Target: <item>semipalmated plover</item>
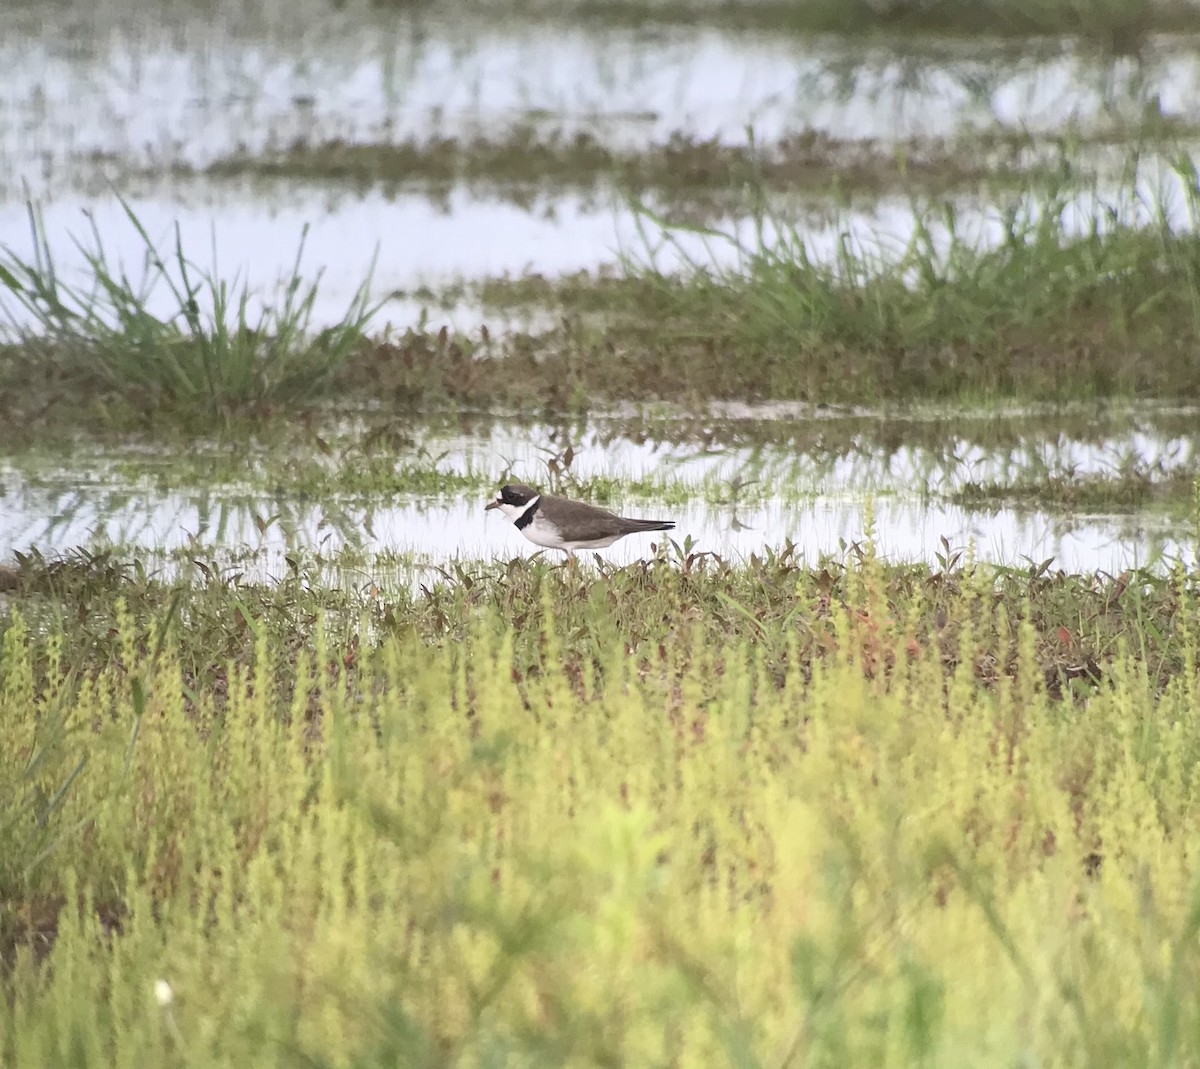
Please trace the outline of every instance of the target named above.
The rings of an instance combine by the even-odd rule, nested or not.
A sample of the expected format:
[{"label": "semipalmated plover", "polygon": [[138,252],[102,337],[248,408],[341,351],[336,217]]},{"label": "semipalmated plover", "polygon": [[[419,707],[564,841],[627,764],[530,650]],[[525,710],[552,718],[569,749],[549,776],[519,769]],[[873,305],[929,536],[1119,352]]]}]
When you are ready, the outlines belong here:
[{"label": "semipalmated plover", "polygon": [[516,483],[503,486],[497,496],[484,509],[500,509],[525,537],[536,545],[568,552],[607,547],[626,535],[638,532],[672,530],[675,522],[625,518],[599,507],[561,497],[543,494],[524,484]]}]

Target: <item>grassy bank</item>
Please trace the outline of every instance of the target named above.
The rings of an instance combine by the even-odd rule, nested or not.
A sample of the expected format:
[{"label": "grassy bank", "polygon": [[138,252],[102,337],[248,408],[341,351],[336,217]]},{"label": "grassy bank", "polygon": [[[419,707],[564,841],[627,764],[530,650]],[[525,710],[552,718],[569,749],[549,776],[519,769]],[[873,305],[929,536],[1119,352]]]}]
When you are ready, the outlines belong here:
[{"label": "grassy bank", "polygon": [[[763,639],[762,651],[781,674],[789,662],[808,672],[833,640],[831,607],[885,619],[925,640],[947,640],[948,668],[959,661],[955,638],[981,605],[1003,606],[1011,622],[1029,616],[1039,636],[1037,648],[1051,690],[1062,689],[1053,677],[1071,664],[1107,662],[1122,646],[1133,643],[1155,664],[1157,686],[1163,686],[1183,667],[1182,630],[1171,621],[1174,613],[1188,611],[1180,586],[1162,574],[1091,577],[1059,573],[1045,564],[1032,569],[963,568],[963,553],[948,548],[933,570],[923,565],[884,565],[863,544],[845,558],[805,567],[787,547],[755,556],[743,566],[668,545],[644,563],[596,571],[516,558],[507,564],[451,563],[423,595],[410,594],[407,587],[382,589],[363,569],[358,593],[321,584],[301,552],[287,581],[268,587],[220,577],[221,569],[198,566],[170,585],[146,573],[135,556],[77,554],[57,561],[27,556],[6,570],[2,590],[38,635],[62,632],[58,656],[77,674],[87,675],[124,656],[115,623],[124,614],[138,627],[138,650],[147,655],[162,639],[167,624],[183,624],[173,639],[198,680],[222,679],[231,661],[248,668],[254,651],[245,638],[262,633],[311,653],[318,617],[350,631],[413,633],[432,645],[465,639],[480,613],[495,612],[494,626],[510,621],[523,668],[542,672],[547,648],[537,635],[537,612],[547,606],[558,623],[557,653],[579,667],[594,654],[596,636],[617,630],[641,657],[657,658],[674,635],[713,649],[744,639]],[[1004,651],[1015,638],[998,619],[989,619],[984,650],[979,651],[981,680],[995,682],[1010,659]],[[870,561],[870,583],[864,586],[862,561]]]},{"label": "grassy bank", "polygon": [[[648,32],[700,28],[728,34],[810,35],[827,33],[877,37],[891,48],[903,43],[904,36],[981,40],[993,48],[998,38],[1027,48],[1043,36],[1072,38],[1117,52],[1128,52],[1152,35],[1195,32],[1200,25],[1194,6],[1183,0],[915,0],[724,0],[567,0],[490,0],[475,4],[456,3],[443,10],[411,0],[377,0],[369,13],[353,13],[355,21],[369,17],[371,28],[380,35],[404,38],[423,33],[443,20],[465,27],[463,33],[503,33],[515,26],[589,27],[600,31],[626,28]],[[106,26],[180,32],[189,27],[178,15],[182,10],[202,23],[209,12],[172,0],[159,0],[148,7],[125,0],[107,0],[100,9]],[[245,5],[244,19],[234,25],[265,26],[287,36],[295,31],[285,20],[294,13],[327,36],[343,30],[343,21],[320,0],[310,0],[299,7],[270,0],[256,0]],[[19,25],[43,28],[39,7],[28,0],[12,0],[11,7]],[[90,14],[93,6],[77,5]]]},{"label": "grassy bank", "polygon": [[1180,577],[1150,581],[883,568],[868,556],[852,568],[799,569],[783,553],[737,570],[707,559],[617,569],[600,576],[524,563],[443,583],[428,596],[369,611],[322,601],[299,579],[272,589],[162,589],[103,563],[24,566],[0,658],[0,705],[10,738],[0,770],[6,848],[0,855],[0,1061],[19,1066],[264,1065],[1010,1065],[1022,1055],[1062,1065],[1166,1065],[1196,1048],[1197,893],[1190,875],[1197,742],[1191,726],[1198,622],[1196,592]]},{"label": "grassy bank", "polygon": [[[843,237],[832,257],[818,258],[804,229],[764,215],[748,233],[666,226],[647,213],[646,249],[632,252],[619,276],[497,282],[483,288],[483,299],[498,308],[540,299],[560,310],[565,322],[541,367],[575,386],[577,394],[791,398],[851,403],[909,399],[975,400],[1010,398],[1057,400],[1122,396],[1196,397],[1200,384],[1193,356],[1200,337],[1200,240],[1195,231],[1198,179],[1189,161],[1179,162],[1175,195],[1186,199],[1188,223],[1171,223],[1155,198],[1136,192],[1080,202],[1077,190],[1063,190],[1048,198],[1017,199],[995,213],[998,241],[982,242],[966,233],[955,209],[916,213],[907,242],[889,247]],[[669,252],[683,260],[682,271],[664,271],[656,265]],[[697,238],[708,242],[710,253],[695,252]],[[603,376],[592,374],[592,363],[603,363]]]},{"label": "grassy bank", "polygon": [[[34,215],[37,254],[31,263],[9,252],[0,262],[0,281],[26,313],[17,338],[0,352],[0,409],[13,425],[60,420],[65,408],[80,420],[151,424],[164,414],[172,427],[296,411],[315,400],[371,401],[397,409],[467,408],[565,413],[620,401],[702,402],[715,399],[792,399],[827,403],[1053,401],[1141,397],[1200,398],[1200,238],[1196,231],[1199,179],[1189,160],[1181,159],[1167,183],[1184,210],[1168,213],[1169,194],[1152,195],[1135,169],[1123,190],[1107,193],[1074,185],[1013,197],[993,211],[994,239],[982,240],[952,206],[916,209],[902,246],[842,238],[831,256],[817,254],[804,228],[762,214],[737,231],[673,227],[643,212],[644,249],[631,250],[619,275],[494,280],[479,287],[479,298],[492,310],[549,306],[558,324],[542,332],[465,336],[414,330],[375,335],[365,283],[341,322],[317,330],[310,320],[314,288],[296,270],[279,300],[258,316],[251,295],[196,269],[181,247],[161,256],[131,216],[147,247],[147,282],[135,286],[109,262],[98,234],[89,256],[93,280],[71,288],[55,269],[52,250]],[[169,295],[163,312],[151,312],[149,292]],[[656,266],[670,252],[683,260],[679,271]]]}]

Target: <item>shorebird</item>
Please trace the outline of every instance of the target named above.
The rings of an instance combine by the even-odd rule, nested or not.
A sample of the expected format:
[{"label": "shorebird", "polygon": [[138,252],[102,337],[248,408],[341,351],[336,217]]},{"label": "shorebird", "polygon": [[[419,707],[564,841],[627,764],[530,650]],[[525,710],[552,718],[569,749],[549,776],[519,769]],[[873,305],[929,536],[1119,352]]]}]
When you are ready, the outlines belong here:
[{"label": "shorebird", "polygon": [[486,506],[486,510],[499,509],[527,539],[537,545],[570,553],[583,549],[597,549],[607,547],[626,535],[639,532],[672,530],[676,524],[672,521],[625,518],[600,507],[562,497],[544,494],[524,484],[515,483],[503,486],[495,499]]}]

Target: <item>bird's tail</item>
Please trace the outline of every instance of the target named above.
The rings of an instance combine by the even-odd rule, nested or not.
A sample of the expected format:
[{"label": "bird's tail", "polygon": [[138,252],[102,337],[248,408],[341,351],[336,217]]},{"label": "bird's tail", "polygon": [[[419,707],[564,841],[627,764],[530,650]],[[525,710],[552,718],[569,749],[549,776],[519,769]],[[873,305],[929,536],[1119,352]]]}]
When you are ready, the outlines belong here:
[{"label": "bird's tail", "polygon": [[623,523],[627,526],[627,533],[651,531],[663,531],[675,529],[675,521],[665,521],[638,519],[624,519]]}]

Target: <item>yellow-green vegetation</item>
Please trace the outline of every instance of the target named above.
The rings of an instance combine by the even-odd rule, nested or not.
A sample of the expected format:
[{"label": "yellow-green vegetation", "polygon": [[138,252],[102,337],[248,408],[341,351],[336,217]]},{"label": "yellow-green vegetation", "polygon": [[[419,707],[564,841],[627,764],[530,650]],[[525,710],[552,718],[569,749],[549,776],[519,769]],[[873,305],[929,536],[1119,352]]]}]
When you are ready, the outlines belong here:
[{"label": "yellow-green vegetation", "polygon": [[[523,564],[453,578],[424,596],[371,611],[314,603],[300,579],[261,592],[233,586],[171,590],[85,562],[22,570],[0,653],[0,836],[0,1063],[17,1066],[659,1066],[1191,1065],[1200,1042],[1200,891],[1195,880],[1197,590],[1185,574],[1090,582],[1051,574],[885,568],[868,553],[845,568],[799,569],[782,553],[737,569],[693,557],[602,571]],[[214,661],[197,674],[194,656],[208,648]],[[243,638],[220,646],[214,628]]]}]

